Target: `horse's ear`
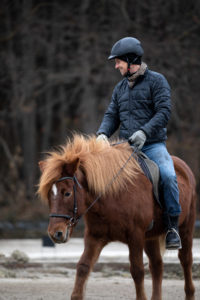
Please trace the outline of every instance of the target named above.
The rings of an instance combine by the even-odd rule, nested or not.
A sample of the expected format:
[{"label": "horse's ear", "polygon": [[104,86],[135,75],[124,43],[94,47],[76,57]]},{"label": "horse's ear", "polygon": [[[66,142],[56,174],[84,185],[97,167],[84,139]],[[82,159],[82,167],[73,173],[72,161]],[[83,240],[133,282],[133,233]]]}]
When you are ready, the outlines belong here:
[{"label": "horse's ear", "polygon": [[46,161],[40,161],[38,164],[41,171],[42,173],[44,171],[46,163],[44,162]]},{"label": "horse's ear", "polygon": [[69,164],[65,164],[63,168],[63,173],[69,175],[73,176],[77,169],[78,169],[80,162],[79,158],[76,159],[72,162]]}]

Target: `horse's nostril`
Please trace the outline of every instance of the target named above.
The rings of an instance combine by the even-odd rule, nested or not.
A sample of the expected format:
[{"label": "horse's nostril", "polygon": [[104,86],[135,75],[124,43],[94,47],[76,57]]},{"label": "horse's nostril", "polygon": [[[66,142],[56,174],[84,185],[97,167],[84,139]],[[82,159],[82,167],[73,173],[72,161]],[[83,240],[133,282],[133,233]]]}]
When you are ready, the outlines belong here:
[{"label": "horse's nostril", "polygon": [[54,235],[54,237],[55,239],[60,241],[62,239],[63,233],[61,231],[57,231]]}]

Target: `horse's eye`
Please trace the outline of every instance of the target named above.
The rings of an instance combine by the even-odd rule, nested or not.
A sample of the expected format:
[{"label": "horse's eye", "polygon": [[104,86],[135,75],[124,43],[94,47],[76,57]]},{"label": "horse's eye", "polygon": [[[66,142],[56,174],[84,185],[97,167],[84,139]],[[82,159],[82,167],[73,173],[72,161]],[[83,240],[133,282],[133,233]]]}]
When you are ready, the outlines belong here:
[{"label": "horse's eye", "polygon": [[63,195],[66,197],[67,197],[71,196],[71,192],[67,192]]}]

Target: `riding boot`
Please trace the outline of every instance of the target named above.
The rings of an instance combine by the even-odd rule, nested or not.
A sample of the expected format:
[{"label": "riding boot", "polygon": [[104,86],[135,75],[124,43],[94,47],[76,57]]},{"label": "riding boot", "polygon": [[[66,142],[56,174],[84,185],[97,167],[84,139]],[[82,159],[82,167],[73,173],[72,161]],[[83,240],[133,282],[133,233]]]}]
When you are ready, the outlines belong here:
[{"label": "riding boot", "polygon": [[182,248],[180,236],[179,237],[178,221],[179,217],[177,216],[168,216],[168,228],[166,236],[165,245],[166,243],[166,249],[171,250],[175,250],[180,249]]}]

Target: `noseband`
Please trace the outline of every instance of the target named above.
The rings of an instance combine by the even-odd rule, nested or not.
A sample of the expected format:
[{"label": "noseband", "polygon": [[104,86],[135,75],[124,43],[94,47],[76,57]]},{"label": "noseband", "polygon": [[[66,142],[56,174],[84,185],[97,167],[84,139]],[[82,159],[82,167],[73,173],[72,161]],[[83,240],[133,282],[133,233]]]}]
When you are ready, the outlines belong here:
[{"label": "noseband", "polygon": [[80,186],[79,187],[79,188],[83,188],[82,187],[78,181],[75,175],[72,177],[62,177],[55,182],[60,182],[66,180],[72,180],[74,184],[73,185],[74,199],[73,216],[62,214],[54,214],[54,213],[49,215],[49,217],[54,218],[63,218],[69,220],[69,226],[73,226],[74,225],[79,221],[80,217],[77,217],[77,210],[78,210],[77,206],[76,189],[76,185]]}]

